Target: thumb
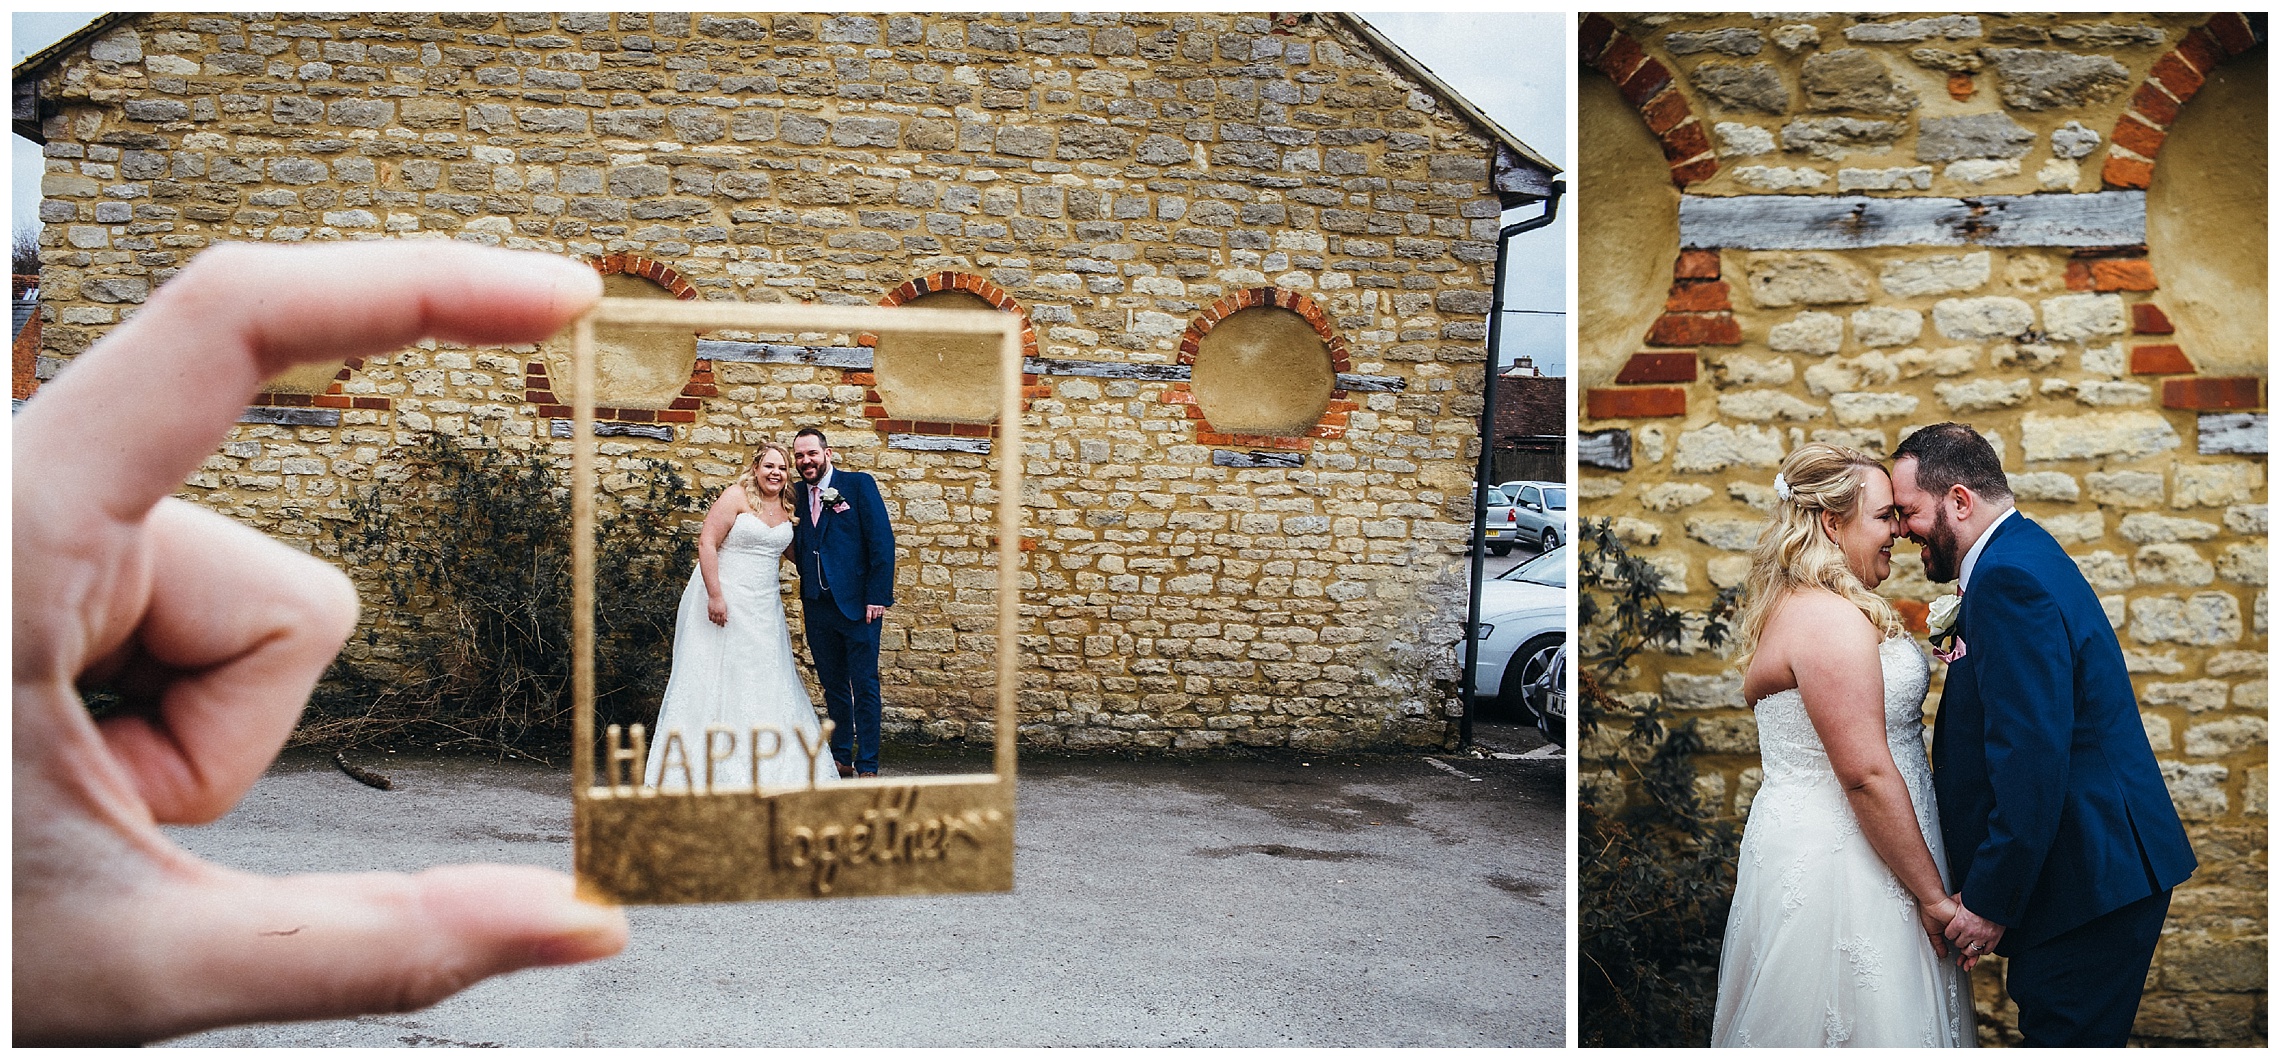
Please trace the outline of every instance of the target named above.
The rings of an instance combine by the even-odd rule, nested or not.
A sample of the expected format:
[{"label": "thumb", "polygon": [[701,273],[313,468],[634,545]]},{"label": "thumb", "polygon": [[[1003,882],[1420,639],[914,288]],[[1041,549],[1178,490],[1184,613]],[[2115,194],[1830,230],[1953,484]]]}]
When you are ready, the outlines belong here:
[{"label": "thumb", "polygon": [[433,869],[414,875],[376,873],[268,878],[228,872],[179,899],[196,907],[162,919],[180,927],[161,944],[175,949],[185,973],[171,988],[184,1005],[174,1032],[226,1024],[331,1017],[421,1009],[487,977],[522,968],[592,960],[618,953],[628,940],[623,910],[578,900],[568,875],[534,867],[467,865]]}]

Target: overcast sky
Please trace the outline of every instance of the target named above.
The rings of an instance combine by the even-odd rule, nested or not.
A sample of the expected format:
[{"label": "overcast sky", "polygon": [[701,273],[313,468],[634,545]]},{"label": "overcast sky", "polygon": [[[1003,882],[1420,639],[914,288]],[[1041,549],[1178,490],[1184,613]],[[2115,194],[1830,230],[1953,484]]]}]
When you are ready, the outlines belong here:
[{"label": "overcast sky", "polygon": [[[1554,13],[1364,13],[1363,17],[1543,157],[1564,168],[1569,108],[1565,58],[1566,16]],[[1559,225],[1518,237],[1511,246],[1507,277],[1503,361],[1525,352],[1547,374],[1564,374],[1566,262],[1571,211],[1563,201]],[[95,13],[14,12],[11,19],[11,65],[84,25]],[[41,166],[37,145],[11,135],[13,178],[11,229],[37,224],[38,185]],[[1533,208],[1505,216],[1508,223],[1536,213]]]}]

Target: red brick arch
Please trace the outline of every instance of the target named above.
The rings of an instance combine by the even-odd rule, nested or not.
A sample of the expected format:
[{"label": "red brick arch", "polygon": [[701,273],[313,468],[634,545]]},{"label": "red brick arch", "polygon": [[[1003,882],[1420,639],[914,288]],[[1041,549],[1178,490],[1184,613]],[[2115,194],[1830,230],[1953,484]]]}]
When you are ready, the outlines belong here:
[{"label": "red brick arch", "polygon": [[[1039,347],[1033,324],[1023,306],[1005,289],[982,277],[968,273],[944,271],[910,280],[888,291],[877,304],[887,307],[901,306],[933,292],[964,291],[977,296],[999,310],[1020,316],[1023,358],[1037,358]],[[843,383],[866,387],[864,413],[879,434],[919,434],[959,437],[997,437],[998,424],[963,424],[890,418],[877,387],[875,371],[844,371]],[[1050,396],[1037,374],[1023,373],[1022,409],[1026,412],[1035,398]],[[864,332],[856,337],[857,344],[876,349],[878,335]]]},{"label": "red brick arch", "polygon": [[2170,126],[2218,64],[2259,44],[2251,22],[2241,13],[2221,13],[2189,32],[2176,47],[2156,61],[2112,130],[2101,179],[2110,188],[2144,189],[2149,186],[2153,168]]},{"label": "red brick arch", "polygon": [[352,409],[387,411],[393,409],[393,398],[377,395],[350,395],[344,392],[344,386],[366,363],[363,358],[350,358],[337,372],[325,393],[316,395],[265,391],[257,394],[250,401],[250,406]]},{"label": "red brick arch", "polygon": [[[2101,176],[2106,188],[2146,190],[2171,126],[2217,66],[2261,43],[2250,20],[2241,13],[2220,13],[2186,34],[2177,46],[2157,59],[2113,128]],[[2147,300],[2130,304],[2132,333],[2152,341],[2131,346],[2128,367],[2132,375],[2160,377],[2163,407],[2194,411],[2245,409],[2263,407],[2262,381],[2255,377],[2202,377],[2187,352],[2171,339],[2175,328],[2152,294],[2159,287],[2142,247],[2120,248],[2118,257],[2106,257],[2102,251],[2079,252],[2066,273],[2069,289],[2105,292],[2147,292]],[[2100,255],[2082,261],[2084,253]]]},{"label": "red brick arch", "polygon": [[1674,184],[1682,188],[1713,176],[1720,167],[1706,132],[1687,98],[1678,90],[1673,72],[1662,62],[1647,55],[1642,45],[1604,15],[1591,13],[1583,18],[1578,32],[1582,64],[1604,73],[1638,112],[1661,143]]},{"label": "red brick arch", "polygon": [[602,275],[631,275],[647,279],[670,291],[679,300],[693,300],[697,293],[693,286],[676,270],[661,262],[641,256],[620,253],[607,255],[589,262]]},{"label": "red brick arch", "polygon": [[[711,361],[699,357],[693,364],[690,378],[679,396],[665,410],[596,407],[593,414],[598,422],[693,424],[703,399],[717,394]],[[637,255],[618,253],[592,259],[588,263],[601,275],[628,275],[644,278],[671,292],[677,300],[694,300],[698,293],[682,274],[662,262]],[[544,360],[533,358],[526,362],[526,401],[538,406],[539,417],[567,420],[574,414],[570,407],[557,402]]]},{"label": "red brick arch", "polygon": [[[1328,312],[1310,296],[1275,287],[1257,287],[1235,291],[1210,304],[1191,323],[1179,345],[1179,364],[1192,367],[1203,338],[1221,322],[1242,310],[1257,307],[1283,308],[1301,316],[1324,342],[1333,373],[1351,372],[1348,344],[1333,328]],[[1187,416],[1197,422],[1199,444],[1244,446],[1292,450],[1308,450],[1313,438],[1338,438],[1344,435],[1350,413],[1359,409],[1344,389],[1333,389],[1326,409],[1315,425],[1304,434],[1289,436],[1233,434],[1215,430],[1205,417],[1188,382],[1171,383],[1162,399],[1166,403],[1185,407]]]}]

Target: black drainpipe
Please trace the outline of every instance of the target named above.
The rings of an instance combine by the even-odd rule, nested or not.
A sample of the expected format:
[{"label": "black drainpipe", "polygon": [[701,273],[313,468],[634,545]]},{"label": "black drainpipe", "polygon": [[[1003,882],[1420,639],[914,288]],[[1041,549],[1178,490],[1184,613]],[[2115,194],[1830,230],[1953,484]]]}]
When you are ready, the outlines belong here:
[{"label": "black drainpipe", "polygon": [[1565,190],[1565,181],[1553,181],[1541,215],[1506,226],[1499,231],[1489,326],[1480,431],[1480,456],[1476,470],[1468,616],[1464,627],[1465,649],[1461,683],[1460,749],[1471,747],[1473,722],[1477,707],[1475,676],[1479,650],[1477,631],[1486,550],[1484,546],[1487,491],[1491,486],[1496,392],[1504,300],[1504,284],[1509,241],[1516,236],[1548,226],[1555,220],[1558,203]]}]

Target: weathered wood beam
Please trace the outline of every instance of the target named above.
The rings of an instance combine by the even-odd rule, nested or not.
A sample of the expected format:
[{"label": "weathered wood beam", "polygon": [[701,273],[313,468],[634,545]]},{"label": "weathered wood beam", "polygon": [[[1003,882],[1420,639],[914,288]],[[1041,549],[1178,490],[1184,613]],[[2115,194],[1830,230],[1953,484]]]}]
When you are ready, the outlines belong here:
[{"label": "weathered wood beam", "polygon": [[960,452],[987,455],[992,449],[992,439],[908,434],[889,434],[888,447],[902,450]]},{"label": "weathered wood beam", "polygon": [[251,406],[244,410],[237,422],[242,423],[298,426],[339,427],[341,417],[338,409],[305,407]]},{"label": "weathered wood beam", "polygon": [[1295,468],[1305,466],[1307,456],[1303,453],[1289,452],[1257,451],[1243,452],[1223,450],[1214,450],[1212,456],[1213,466],[1237,468]]},{"label": "weathered wood beam", "polygon": [[1958,246],[2089,247],[2142,245],[2146,239],[2144,192],[2124,190],[2077,195],[1988,196],[1972,198],[1876,198],[1861,196],[1683,196],[1680,207],[1681,243],[1687,249],[1838,250],[1888,246]]},{"label": "weathered wood beam", "polygon": [[1023,370],[1029,374],[1154,381],[1184,382],[1191,378],[1191,369],[1186,365],[1055,359],[1031,357],[1024,360]]},{"label": "weathered wood beam", "polygon": [[1621,471],[1630,470],[1632,465],[1630,433],[1626,429],[1610,429],[1600,431],[1580,432],[1577,437],[1577,457],[1579,464]]},{"label": "weathered wood beam", "polygon": [[[594,426],[595,437],[618,436],[644,437],[662,441],[671,441],[674,435],[670,424],[646,424],[609,421],[597,421]],[[558,438],[567,438],[573,435],[573,422],[567,419],[552,419],[549,435]]]},{"label": "weathered wood beam", "polygon": [[2233,454],[2250,455],[2267,455],[2269,450],[2269,426],[2267,413],[2205,413],[2199,416],[2197,448],[2201,455]]},{"label": "weathered wood beam", "polygon": [[697,343],[697,358],[732,362],[801,364],[861,370],[872,369],[873,351],[866,347],[827,347],[758,343],[727,340],[699,339]]}]

